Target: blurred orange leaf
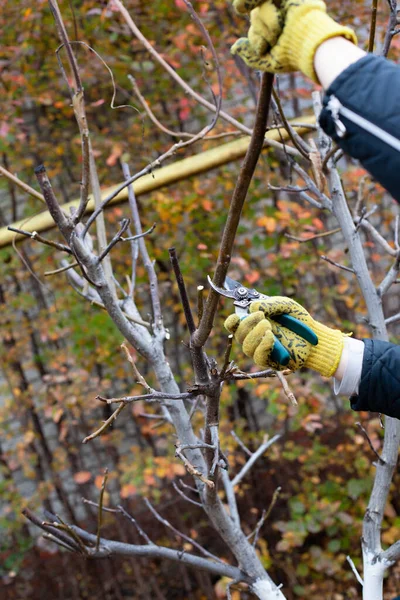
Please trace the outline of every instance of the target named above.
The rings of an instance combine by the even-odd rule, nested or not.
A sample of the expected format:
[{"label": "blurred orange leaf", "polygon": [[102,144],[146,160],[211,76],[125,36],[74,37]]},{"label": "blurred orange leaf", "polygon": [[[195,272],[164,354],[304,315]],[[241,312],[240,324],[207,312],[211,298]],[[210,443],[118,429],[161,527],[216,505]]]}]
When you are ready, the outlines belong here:
[{"label": "blurred orange leaf", "polygon": [[273,233],[276,229],[277,224],[276,220],[272,217],[264,216],[258,218],[256,222],[258,226],[263,227],[264,227],[267,232],[269,233]]},{"label": "blurred orange leaf", "polygon": [[121,155],[123,151],[123,148],[121,144],[117,143],[113,145],[111,153],[107,159],[105,163],[109,166],[114,166]]},{"label": "blurred orange leaf", "polygon": [[126,484],[122,486],[120,495],[121,495],[122,498],[127,498],[136,494],[137,490],[137,488],[132,484]]},{"label": "blurred orange leaf", "polygon": [[211,212],[213,209],[213,204],[211,200],[206,199],[202,201],[202,203],[203,209],[207,211],[207,212]]},{"label": "blurred orange leaf", "polygon": [[74,474],[74,481],[78,484],[84,484],[91,480],[92,476],[91,472],[89,471],[81,471]]}]

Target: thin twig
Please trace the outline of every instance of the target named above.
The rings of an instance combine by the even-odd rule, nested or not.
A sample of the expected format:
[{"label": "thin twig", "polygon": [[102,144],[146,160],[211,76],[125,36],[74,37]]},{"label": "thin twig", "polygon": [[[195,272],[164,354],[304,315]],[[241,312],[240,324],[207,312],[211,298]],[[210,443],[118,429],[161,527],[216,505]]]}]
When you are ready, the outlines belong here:
[{"label": "thin twig", "polygon": [[25,192],[44,203],[45,203],[44,196],[35,190],[30,186],[22,181],[6,169],[0,165],[0,175],[4,176],[14,184]]},{"label": "thin twig", "polygon": [[[173,79],[179,85],[183,88],[185,92],[195,99],[199,103],[206,107],[209,111],[217,112],[218,108],[212,103],[208,101],[199,94],[194,91],[176,72],[163,57],[156,50],[139,30],[131,17],[129,13],[120,0],[115,0],[114,4],[118,9],[128,25],[129,28],[133,34],[143,45],[146,49],[153,57]],[[251,130],[250,130],[225,112],[219,111],[222,118],[233,125],[247,135],[251,135]],[[216,60],[216,65],[219,63]]]},{"label": "thin twig", "polygon": [[394,315],[384,320],[386,325],[394,323],[400,321],[400,313],[398,313]]},{"label": "thin twig", "polygon": [[80,546],[69,536],[51,526],[46,525],[46,524],[43,520],[38,518],[30,509],[26,508],[22,510],[22,514],[29,520],[34,524],[44,531],[52,535],[58,539],[70,548],[74,552],[80,552]]},{"label": "thin twig", "polygon": [[[85,298],[89,300],[91,305],[95,306],[105,311],[107,311],[107,310],[103,303],[97,300],[91,298],[87,298],[87,296],[78,289],[74,287],[74,288],[78,294]],[[144,321],[140,319],[134,317],[122,311],[124,316],[131,322],[136,324],[141,325],[149,329],[151,325],[148,321]]]},{"label": "thin twig", "polygon": [[177,482],[172,482],[172,484],[176,492],[185,500],[194,505],[198,507],[203,508],[201,503],[191,499],[181,490],[179,488],[176,483]]},{"label": "thin twig", "polygon": [[247,455],[251,457],[253,453],[247,447],[244,443],[234,431],[232,431],[230,432],[232,436],[240,446]]},{"label": "thin twig", "polygon": [[121,238],[121,241],[125,242],[128,241],[130,242],[135,241],[152,233],[156,227],[156,223],[154,223],[148,230],[140,234],[136,235],[130,235],[129,237],[125,238]]},{"label": "thin twig", "polygon": [[227,501],[229,509],[230,516],[233,522],[240,528],[240,518],[235,494],[233,486],[228,474],[227,470],[221,470],[221,474],[222,480],[224,487]]},{"label": "thin twig", "polygon": [[[166,152],[138,173],[134,175],[118,186],[96,209],[86,223],[85,232],[87,232],[91,224],[110,201],[123,189],[144,175],[152,171],[157,167],[160,166],[163,161],[176,153],[178,149],[186,148],[204,137],[213,129],[217,122],[221,112],[222,92],[222,82],[217,55],[207,32],[190,3],[184,0],[190,11],[192,16],[195,20],[206,37],[211,49],[215,62],[218,75],[219,93],[215,101],[215,113],[210,124],[206,126],[199,132],[190,139],[185,142],[181,141],[175,144]],[[128,12],[119,0],[115,0],[115,4],[123,15],[129,26],[136,36],[144,42],[147,49],[151,48],[153,53],[158,54],[139,31],[133,22]],[[167,67],[168,72],[172,71],[175,75],[175,71],[162,59],[162,61]]]},{"label": "thin twig", "polygon": [[309,159],[309,154],[310,150],[305,148],[307,145],[305,143],[289,123],[284,113],[279,96],[274,87],[272,90],[272,95],[276,104],[278,111],[283,123],[284,127],[286,130],[295,147],[296,147],[304,158],[308,161]]},{"label": "thin twig", "polygon": [[398,24],[397,19],[397,0],[388,0],[390,10],[390,14],[388,24],[386,30],[385,36],[381,53],[382,56],[387,57],[393,37],[399,33],[400,29],[395,29]]},{"label": "thin twig", "polygon": [[75,549],[71,546],[63,542],[52,534],[50,533],[44,533],[42,537],[69,551],[70,552],[74,553]]},{"label": "thin twig", "polygon": [[210,432],[212,445],[207,444],[208,448],[213,450],[213,458],[210,470],[209,475],[214,478],[215,477],[217,468],[219,464],[220,452],[219,443],[219,439],[218,424],[213,424],[208,425],[206,421],[206,427]]},{"label": "thin twig", "polygon": [[299,404],[298,403],[295,396],[291,390],[284,375],[279,371],[278,372],[277,370],[276,375],[280,382],[285,394],[293,406],[297,406]]},{"label": "thin twig", "polygon": [[[158,281],[153,262],[151,261],[143,235],[142,226],[137,203],[136,197],[133,186],[129,184],[128,191],[128,199],[134,226],[138,239],[139,250],[147,273],[150,285],[150,295],[153,314],[153,325],[157,331],[164,335],[163,322],[158,285]],[[131,179],[129,167],[128,163],[121,163],[122,169],[126,183]]]},{"label": "thin twig", "polygon": [[389,243],[383,237],[367,219],[367,215],[371,213],[369,211],[364,218],[358,217],[354,220],[356,227],[360,222],[360,227],[369,233],[374,240],[376,242],[383,248],[386,253],[395,258],[397,254],[397,249],[391,247]]},{"label": "thin twig", "polygon": [[67,265],[51,271],[45,271],[44,274],[45,277],[55,275],[64,272],[68,270],[76,267],[80,265],[76,262],[74,262],[72,263]]},{"label": "thin twig", "polygon": [[253,544],[254,546],[256,543],[257,539],[257,535],[262,525],[269,517],[277,501],[282,488],[279,485],[274,492],[269,506],[266,512],[265,512],[263,521],[258,529],[258,532],[255,533],[255,538]]},{"label": "thin twig", "polygon": [[196,396],[196,392],[185,392],[177,394],[170,394],[153,390],[152,393],[133,396],[125,396],[118,398],[107,398],[97,395],[95,399],[108,404],[118,403],[120,405],[132,403],[144,400],[147,402],[161,402],[165,400],[175,400],[180,401],[189,399]]},{"label": "thin twig", "polygon": [[10,226],[6,228],[11,231],[38,241],[44,244],[55,248],[59,250],[67,253],[71,255],[73,254],[72,250],[67,246],[63,244],[49,240],[48,240],[39,234],[35,231],[34,232],[30,232]]},{"label": "thin twig", "polygon": [[327,237],[334,234],[341,232],[341,228],[335,228],[335,229],[320,233],[311,235],[310,237],[304,238],[297,237],[287,233],[283,234],[288,238],[301,243],[305,243],[316,239]]},{"label": "thin twig", "polygon": [[281,487],[278,487],[275,491],[272,498],[269,506],[267,510],[263,510],[262,515],[257,524],[254,530],[248,537],[250,540],[254,535],[253,546],[254,548],[257,543],[260,531],[262,527],[268,518],[272,510],[275,505],[281,491]]},{"label": "thin twig", "polygon": [[216,109],[217,116],[221,111],[223,87],[222,74],[221,67],[219,61],[218,56],[211,38],[206,28],[189,0],[183,0],[192,18],[201,32],[211,53],[214,63],[214,68],[217,74],[218,88],[218,94],[216,97],[212,86],[208,81],[205,75],[205,70],[203,73],[203,77],[207,84],[212,95]]},{"label": "thin twig", "polygon": [[254,452],[250,458],[246,463],[241,470],[235,477],[232,481],[232,485],[234,486],[238,484],[248,472],[252,467],[257,460],[262,456],[271,445],[281,438],[281,436],[279,433],[269,440],[264,441],[262,445],[258,449],[258,450]]},{"label": "thin twig", "polygon": [[387,274],[377,289],[377,294],[381,297],[388,292],[391,286],[396,280],[398,276],[400,268],[400,250],[398,250],[396,258],[393,264],[390,268]]},{"label": "thin twig", "polygon": [[228,337],[228,341],[227,346],[225,350],[224,357],[224,362],[221,370],[219,376],[221,380],[222,381],[223,381],[226,373],[230,364],[230,356],[232,348],[234,336],[231,333]]},{"label": "thin twig", "polygon": [[195,332],[196,328],[193,317],[184,281],[180,267],[175,247],[170,247],[169,252],[170,260],[173,268],[179,291],[187,325],[191,335]]},{"label": "thin twig", "polygon": [[342,270],[355,274],[355,273],[354,269],[350,268],[335,262],[326,256],[325,255],[321,255],[320,258],[325,261]]},{"label": "thin twig", "polygon": [[308,200],[311,204],[320,208],[324,208],[330,210],[332,209],[332,202],[328,196],[320,190],[314,181],[309,175],[298,163],[291,159],[290,164],[292,168],[304,181],[311,192],[320,200],[318,201],[312,198],[303,192],[299,195],[304,198]]},{"label": "thin twig", "polygon": [[[99,503],[89,500],[83,497],[82,496],[82,501],[83,503],[94,507],[97,508],[99,507]],[[102,506],[102,511],[111,513],[115,514],[119,512],[119,511],[120,510]]]},{"label": "thin twig", "polygon": [[371,22],[369,38],[368,47],[368,53],[372,53],[374,48],[375,34],[376,30],[377,10],[378,0],[373,0],[372,4],[371,13]]},{"label": "thin twig", "polygon": [[[195,134],[184,131],[173,131],[164,125],[159,121],[150,107],[146,99],[142,94],[137,84],[135,79],[132,75],[128,75],[128,78],[132,85],[134,91],[140,102],[150,119],[154,124],[157,127],[164,133],[173,137],[176,137],[180,139],[185,138],[193,138]],[[242,131],[227,131],[208,136],[204,139],[211,140],[216,140],[225,137],[243,135]]]},{"label": "thin twig", "polygon": [[355,219],[359,218],[359,213],[364,201],[364,193],[367,176],[365,175],[360,178],[360,179],[358,183],[357,198],[356,203],[352,212],[354,220]]},{"label": "thin twig", "polygon": [[[334,157],[334,162],[336,163],[342,157],[344,153],[343,152],[338,146],[334,145],[326,154],[323,160],[322,165],[322,169],[324,172],[327,167],[329,160]],[[336,157],[333,156],[337,153]]]},{"label": "thin twig", "polygon": [[296,121],[292,121],[291,124],[292,127],[299,128],[309,129],[315,131],[317,130],[317,125],[303,122]]},{"label": "thin twig", "polygon": [[197,542],[177,529],[167,520],[160,515],[153,506],[147,498],[143,499],[148,508],[156,519],[169,529],[170,529],[177,535],[183,539],[188,542],[196,548],[205,556],[214,560],[218,562],[224,562],[215,555],[211,553],[202,546]]},{"label": "thin twig", "polygon": [[67,524],[62,521],[58,515],[57,516],[60,522],[55,521],[53,522],[44,522],[43,524],[47,526],[66,533],[70,538],[78,544],[81,553],[88,556],[88,549],[81,539],[71,527]]},{"label": "thin twig", "polygon": [[[67,54],[68,60],[72,73],[74,81],[74,86],[77,92],[83,89],[79,73],[79,69],[69,41],[69,39],[61,15],[58,5],[57,0],[49,0],[49,5],[56,23],[57,30],[61,41],[65,49]],[[68,84],[69,86],[68,78],[66,78]]]},{"label": "thin twig", "polygon": [[364,435],[371,449],[377,458],[380,464],[382,464],[382,465],[386,464],[374,447],[370,438],[367,431],[365,429],[360,422],[356,422],[355,424],[360,428]]},{"label": "thin twig", "polygon": [[180,447],[181,450],[190,449],[195,449],[197,448],[202,449],[206,448],[215,450],[215,446],[204,442],[198,442],[200,443],[192,444],[181,444]]},{"label": "thin twig", "polygon": [[179,479],[178,481],[182,488],[187,489],[198,495],[200,495],[200,493],[198,489],[185,483],[182,479]]},{"label": "thin twig", "polygon": [[168,421],[167,417],[160,415],[141,412],[142,413],[138,413],[137,416],[140,417],[150,420],[163,421]]},{"label": "thin twig", "polygon": [[[54,17],[61,45],[56,52],[57,58],[63,75],[71,96],[75,116],[79,129],[81,137],[82,157],[81,187],[80,200],[78,208],[73,217],[75,223],[79,223],[85,211],[88,203],[91,169],[91,162],[90,158],[91,150],[85,107],[84,92],[79,72],[79,67],[68,36],[58,5],[57,0],[49,0],[50,7]],[[59,52],[62,47],[66,50],[67,59],[73,76],[73,82],[72,86],[61,63]]]},{"label": "thin twig", "polygon": [[120,347],[122,348],[126,356],[126,358],[130,364],[134,374],[136,383],[141,385],[149,392],[153,391],[152,389],[138,370],[131,354],[125,342],[123,342]]},{"label": "thin twig", "polygon": [[123,219],[121,222],[121,226],[119,231],[115,235],[109,243],[106,248],[105,247],[98,257],[98,263],[100,263],[108,254],[111,250],[118,242],[122,240],[122,236],[128,228],[130,222],[129,219]]},{"label": "thin twig", "polygon": [[395,219],[394,234],[394,242],[396,251],[399,250],[400,250],[399,241],[399,228],[400,220],[399,215],[396,215]]},{"label": "thin twig", "polygon": [[198,315],[198,322],[200,322],[202,318],[203,314],[204,306],[204,286],[200,285],[198,287],[197,285],[198,299],[197,303]]},{"label": "thin twig", "polygon": [[291,193],[298,193],[305,192],[309,190],[309,186],[295,186],[291,185],[283,186],[277,186],[270,184],[268,184],[268,189],[274,191],[284,192]]},{"label": "thin twig", "polygon": [[155,545],[148,536],[145,532],[140,526],[134,517],[127,512],[122,506],[123,505],[117,505],[117,507],[120,513],[134,525],[138,532],[141,537],[145,540],[148,545]]},{"label": "thin twig", "polygon": [[[264,378],[271,377],[276,377],[276,371],[273,369],[268,369],[261,371],[250,373],[246,373],[237,369],[237,373],[232,373],[229,378],[235,381],[250,379]],[[292,370],[286,370],[281,372],[285,375],[292,373]]]},{"label": "thin twig", "polygon": [[348,556],[347,554],[346,559],[350,566],[357,580],[360,584],[362,586],[364,586],[364,583],[362,579],[357,570],[353,561],[349,555]]},{"label": "thin twig", "polygon": [[247,537],[248,541],[249,540],[254,536],[253,544],[253,547],[255,547],[258,540],[259,533],[266,519],[267,510],[263,509],[261,517],[257,523],[255,528]]},{"label": "thin twig", "polygon": [[150,119],[160,130],[169,135],[174,137],[183,138],[192,138],[195,136],[189,133],[180,131],[176,132],[171,130],[166,127],[157,119],[146,100],[141,93],[135,79],[132,75],[128,75],[128,78],[132,86],[135,93]]},{"label": "thin twig", "polygon": [[103,424],[100,428],[90,435],[86,437],[82,440],[82,444],[86,444],[93,439],[101,435],[109,426],[111,424],[115,421],[118,416],[126,406],[126,402],[122,402],[114,412]]},{"label": "thin twig", "polygon": [[185,467],[190,474],[206,484],[209,489],[214,489],[215,483],[207,478],[197,469],[196,469],[184,455],[180,449],[180,445],[179,442],[175,445],[176,449],[175,453],[182,461]]},{"label": "thin twig", "polygon": [[100,542],[102,522],[102,516],[103,504],[104,494],[106,486],[108,475],[108,469],[106,468],[105,470],[99,497],[98,517],[97,530],[97,534],[96,544],[95,546],[97,552],[100,546]]}]

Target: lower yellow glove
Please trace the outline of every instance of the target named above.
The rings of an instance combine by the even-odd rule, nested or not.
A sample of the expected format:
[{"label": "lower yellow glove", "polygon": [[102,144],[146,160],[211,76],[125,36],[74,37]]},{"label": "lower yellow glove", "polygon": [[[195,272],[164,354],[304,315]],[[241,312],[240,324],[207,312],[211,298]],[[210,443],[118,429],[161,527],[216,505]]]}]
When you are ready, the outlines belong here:
[{"label": "lower yellow glove", "polygon": [[[303,366],[314,370],[327,377],[332,376],[337,369],[342,354],[344,334],[340,331],[332,329],[313,319],[309,313],[297,302],[287,297],[269,297],[250,305],[250,315],[241,321],[237,314],[230,315],[225,322],[226,329],[242,344],[244,353],[253,359],[256,364],[262,367],[269,367],[279,370],[290,367],[293,371]],[[290,315],[301,321],[314,331],[318,337],[318,344],[313,346],[296,333],[274,321],[274,317],[283,314]],[[274,344],[274,334],[292,356],[288,365],[284,367],[271,361],[271,354]]]},{"label": "lower yellow glove", "polygon": [[[326,14],[326,4],[321,0],[284,0],[278,9],[272,0],[268,0],[250,11],[251,26],[248,33],[248,38],[241,38],[231,47],[231,52],[238,55],[252,68],[273,73],[279,73],[299,70],[315,81],[319,82],[313,66],[315,52],[321,43],[333,37],[342,36],[356,44],[357,40],[355,33],[349,28],[339,25]],[[238,3],[237,9],[243,12],[258,3],[250,0],[246,2]]]}]

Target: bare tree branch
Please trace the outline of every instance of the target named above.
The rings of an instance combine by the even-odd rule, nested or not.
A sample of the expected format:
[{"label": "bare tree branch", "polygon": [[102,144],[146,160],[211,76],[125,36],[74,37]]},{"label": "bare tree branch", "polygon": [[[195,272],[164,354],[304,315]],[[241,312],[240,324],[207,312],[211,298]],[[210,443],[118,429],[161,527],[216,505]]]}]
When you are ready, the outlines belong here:
[{"label": "bare tree branch", "polygon": [[44,244],[55,248],[59,250],[67,253],[71,255],[74,253],[72,251],[67,245],[58,243],[51,240],[48,240],[36,232],[31,233],[27,231],[19,229],[9,226],[8,229],[9,230],[19,234],[38,241]]},{"label": "bare tree branch", "polygon": [[[0,165],[0,175],[2,175],[25,192],[31,196],[39,200],[43,203],[45,202],[43,195],[38,192],[33,188],[19,179],[18,177],[14,175],[5,168]],[[12,228],[11,231],[15,231]]]},{"label": "bare tree branch", "polygon": [[[242,210],[253,175],[262,149],[272,90],[273,80],[264,74],[262,78],[254,128],[249,146],[237,180],[231,201],[229,211],[223,233],[213,281],[217,287],[222,287],[229,267],[234,241]],[[194,346],[200,347],[204,345],[211,330],[219,299],[217,292],[211,289],[205,306],[203,316],[197,330],[192,337],[192,342]]]}]

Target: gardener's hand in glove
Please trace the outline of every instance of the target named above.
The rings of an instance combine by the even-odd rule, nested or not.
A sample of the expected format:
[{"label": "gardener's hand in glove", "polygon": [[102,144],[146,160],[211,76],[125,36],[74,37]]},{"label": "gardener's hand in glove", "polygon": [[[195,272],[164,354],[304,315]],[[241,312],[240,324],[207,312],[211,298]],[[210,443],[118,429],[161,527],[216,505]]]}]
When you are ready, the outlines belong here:
[{"label": "gardener's hand in glove", "polygon": [[280,8],[276,7],[272,0],[268,0],[264,2],[255,0],[234,0],[234,6],[237,12],[242,13],[250,12],[251,27],[248,33],[248,38],[240,38],[232,47],[231,52],[238,55],[252,68],[273,73],[280,73],[300,70],[314,81],[319,82],[314,69],[314,56],[318,46],[328,39],[335,37],[342,36],[356,44],[357,38],[352,30],[338,24],[326,14],[326,4],[321,0],[283,0],[280,4]]},{"label": "gardener's hand in glove", "polygon": [[[296,370],[302,366],[314,369],[322,375],[328,377],[332,376],[336,371],[342,354],[344,334],[340,331],[332,329],[313,319],[309,313],[299,304],[290,298],[277,296],[254,302],[250,305],[250,315],[241,320],[237,314],[230,315],[225,322],[226,329],[242,344],[244,353],[253,359],[255,363],[261,367],[269,367],[279,370],[286,368]],[[277,323],[273,318],[283,314],[290,315],[305,323],[318,336],[318,344],[313,346],[296,333]],[[285,367],[271,360],[271,354],[275,343],[274,336],[281,342],[291,355],[291,360]]]}]

